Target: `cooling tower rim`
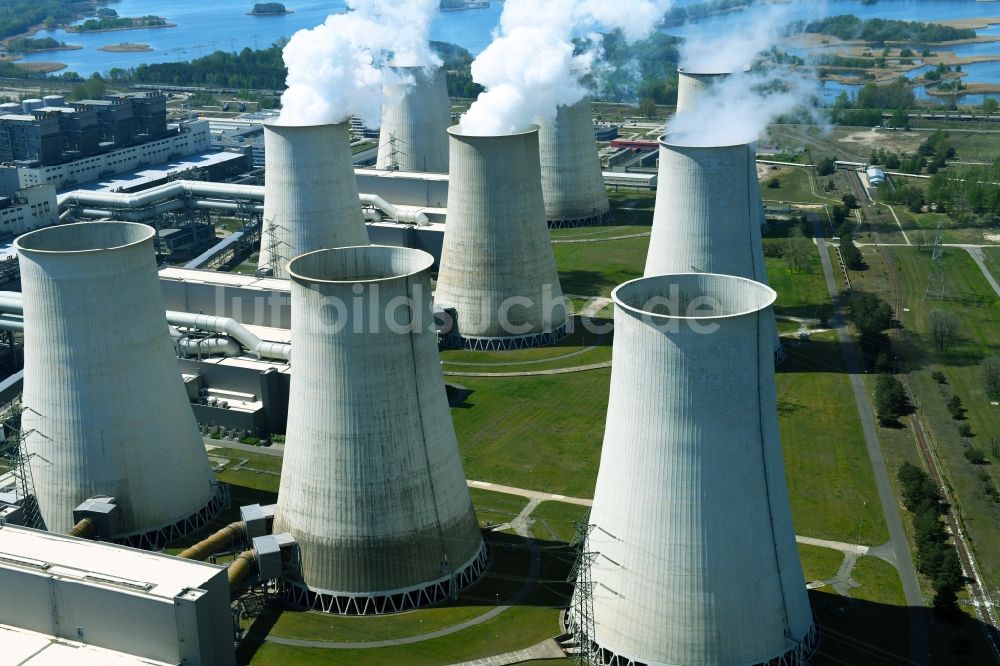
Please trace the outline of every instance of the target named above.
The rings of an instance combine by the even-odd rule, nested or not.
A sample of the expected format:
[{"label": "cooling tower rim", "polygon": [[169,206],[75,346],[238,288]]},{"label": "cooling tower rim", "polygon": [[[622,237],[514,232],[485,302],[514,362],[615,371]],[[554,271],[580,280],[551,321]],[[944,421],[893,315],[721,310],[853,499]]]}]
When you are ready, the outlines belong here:
[{"label": "cooling tower rim", "polygon": [[666,133],[658,137],[657,141],[662,148],[682,150],[691,150],[695,149],[704,150],[718,149],[719,150],[739,148],[748,148],[756,142],[752,141],[702,145],[682,142],[675,133]]},{"label": "cooling tower rim", "polygon": [[703,69],[697,66],[691,66],[687,67],[677,67],[678,74],[693,77],[727,77],[736,74],[746,74],[751,71],[751,67],[739,68],[728,71],[711,70]]},{"label": "cooling tower rim", "polygon": [[[317,250],[297,256],[288,262],[286,269],[290,279],[305,286],[326,284],[331,285],[340,285],[386,283],[414,276],[429,270],[434,264],[433,256],[422,250],[402,247],[381,245],[359,245]],[[393,271],[387,275],[359,278],[354,277],[330,278],[310,274],[304,266],[324,256],[332,256],[336,254],[346,257],[350,254],[380,256],[387,260],[394,256],[406,258],[412,264],[403,270]]]},{"label": "cooling tower rim", "polygon": [[531,124],[527,129],[501,134],[470,134],[464,133],[461,124],[457,124],[448,128],[448,133],[452,138],[459,139],[492,139],[501,140],[512,137],[536,134],[539,132],[539,125],[535,124]]},{"label": "cooling tower rim", "polygon": [[[773,305],[777,298],[777,292],[767,285],[757,281],[742,277],[713,273],[673,273],[662,275],[637,278],[621,284],[613,290],[611,296],[615,307],[643,319],[657,321],[718,321],[743,317],[759,312]],[[751,302],[747,299],[732,311],[721,314],[710,314],[694,316],[684,316],[654,312],[635,305],[629,300],[629,292],[658,281],[668,288],[658,291],[666,298],[670,293],[669,286],[685,283],[715,283],[723,285],[728,282],[731,286],[742,285],[748,288],[755,299]],[[699,297],[707,290],[702,289]]]},{"label": "cooling tower rim", "polygon": [[[14,246],[19,254],[38,255],[83,255],[118,250],[142,244],[152,239],[156,234],[155,229],[145,224],[122,221],[105,221],[101,222],[81,222],[47,227],[23,234],[14,240]],[[128,230],[133,237],[124,242],[102,246],[61,249],[46,248],[44,244],[66,240],[79,242],[88,238],[88,233],[109,229]],[[79,230],[86,230],[82,234]]]},{"label": "cooling tower rim", "polygon": [[436,64],[414,65],[400,65],[392,63],[386,65],[384,69],[395,71],[410,72],[415,72],[419,71],[424,73],[435,74],[443,69],[443,63],[440,62]]},{"label": "cooling tower rim", "polygon": [[339,122],[313,123],[298,123],[283,121],[280,116],[276,118],[265,120],[261,124],[264,129],[280,134],[285,130],[289,130],[293,131],[299,129],[304,130],[317,129],[327,127],[349,126],[349,119],[345,119]]}]

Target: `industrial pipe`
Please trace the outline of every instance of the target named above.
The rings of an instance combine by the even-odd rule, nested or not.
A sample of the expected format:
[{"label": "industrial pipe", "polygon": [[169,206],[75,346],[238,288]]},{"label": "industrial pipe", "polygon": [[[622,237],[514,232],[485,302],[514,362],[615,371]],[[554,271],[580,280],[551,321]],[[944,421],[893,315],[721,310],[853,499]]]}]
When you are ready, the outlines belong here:
[{"label": "industrial pipe", "polygon": [[[171,326],[171,334],[181,352],[186,356],[205,356],[215,354],[222,354],[226,356],[238,356],[242,350],[242,346],[236,341],[226,336],[199,338],[189,337],[175,328]],[[0,328],[3,328],[3,319],[0,317]]]},{"label": "industrial pipe", "polygon": [[74,537],[86,539],[93,539],[96,532],[96,526],[90,518],[83,518],[78,522],[69,530],[68,535]]},{"label": "industrial pipe", "polygon": [[257,558],[257,552],[253,549],[249,549],[240,553],[229,566],[227,570],[227,575],[230,588],[232,590],[246,580],[253,572],[253,566],[256,562]]},{"label": "industrial pipe", "polygon": [[[287,360],[291,360],[291,344],[263,341],[248,330],[241,324],[232,318],[172,311],[166,311],[167,322],[175,326],[182,326],[226,334],[254,353],[259,357]],[[0,308],[2,308],[2,301],[0,301]]]},{"label": "industrial pipe", "polygon": [[4,316],[0,316],[0,330],[4,330],[18,332],[24,332],[24,324],[23,319]]},{"label": "industrial pipe", "polygon": [[198,561],[203,561],[212,555],[243,540],[246,534],[246,521],[237,521],[226,526],[199,542],[189,547],[176,556],[180,558]]}]

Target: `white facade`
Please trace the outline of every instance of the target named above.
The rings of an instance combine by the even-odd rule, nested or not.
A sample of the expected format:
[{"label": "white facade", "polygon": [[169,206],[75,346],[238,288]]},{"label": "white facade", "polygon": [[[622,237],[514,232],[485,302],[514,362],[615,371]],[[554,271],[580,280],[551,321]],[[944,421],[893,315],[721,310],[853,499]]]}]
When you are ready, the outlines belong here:
[{"label": "white facade", "polygon": [[376,167],[381,170],[397,170],[409,172],[427,172],[446,173],[448,169],[448,146],[447,129],[451,124],[450,101],[448,95],[445,71],[441,67],[429,72],[427,68],[415,67],[399,67],[393,69],[408,80],[400,84],[386,84],[384,88],[385,102],[382,109],[380,139]]},{"label": "white facade", "polygon": [[[30,641],[60,661],[37,661],[41,664],[133,665],[150,662],[196,666],[228,666],[235,663],[227,574],[224,567],[87,540],[8,525],[0,527],[0,587],[3,591],[3,601],[0,605],[0,624],[17,628],[20,640],[28,640],[23,631],[36,632]],[[0,661],[8,665],[11,647],[0,628],[0,643],[5,649]]]},{"label": "white facade", "polygon": [[541,183],[537,129],[503,136],[468,136],[457,126],[449,129],[451,141],[448,216],[435,298],[437,306],[455,308],[457,334],[463,347],[491,348],[545,344],[564,335],[566,310],[547,229]]},{"label": "white facade", "polygon": [[212,146],[208,120],[180,124],[180,133],[138,145],[122,148],[57,165],[19,168],[22,188],[48,183],[59,189],[136,169],[146,165],[164,162],[172,158],[210,150]]},{"label": "white facade", "polygon": [[574,105],[558,107],[556,119],[540,121],[539,133],[541,177],[546,216],[549,226],[555,228],[584,226],[609,223],[612,216],[603,178],[592,118],[590,97],[586,97]]},{"label": "white facade", "polygon": [[744,666],[776,663],[769,660],[784,655],[786,665],[805,664],[815,641],[815,630],[795,541],[779,439],[770,324],[775,293],[766,286],[745,279],[709,274],[685,274],[636,279],[615,289],[615,340],[607,421],[592,511],[588,550],[599,553],[590,570],[593,587],[593,641],[609,652],[604,663],[701,666]]},{"label": "white facade", "polygon": [[266,164],[263,224],[259,267],[270,267],[273,277],[287,278],[286,265],[292,259],[301,254],[321,249],[368,244],[368,240],[352,164],[347,123],[312,126],[289,126],[271,123],[265,125]]},{"label": "white facade", "polygon": [[21,236],[15,243],[20,257],[25,335],[22,427],[41,514],[49,531],[66,532],[73,526],[73,511],[82,501],[101,494],[116,498],[122,520],[116,539],[162,531],[174,536],[207,520],[217,491],[202,440],[176,366],[154,260],[152,228],[140,224],[95,222],[51,227]]},{"label": "white facade", "polygon": [[55,189],[50,183],[22,188],[14,193],[6,205],[0,203],[0,236],[15,235],[53,225],[58,222],[58,209]]},{"label": "white facade", "polygon": [[430,255],[414,249],[368,246],[319,251],[298,257],[289,264],[292,293],[292,342],[294,350],[286,443],[274,531],[290,533],[301,548],[301,580],[290,582],[289,594],[295,603],[326,612],[360,614],[399,611],[443,600],[477,578],[488,561],[467,486],[446,396],[431,308]]}]

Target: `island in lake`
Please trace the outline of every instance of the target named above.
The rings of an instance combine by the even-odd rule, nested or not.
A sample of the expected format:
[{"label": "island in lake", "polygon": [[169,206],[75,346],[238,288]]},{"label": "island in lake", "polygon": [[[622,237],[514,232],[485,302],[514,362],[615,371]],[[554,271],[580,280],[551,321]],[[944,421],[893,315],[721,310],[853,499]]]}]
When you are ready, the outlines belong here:
[{"label": "island in lake", "polygon": [[49,37],[41,38],[36,38],[27,37],[6,40],[6,49],[8,53],[31,53],[66,50],[80,50],[82,46],[69,44]]},{"label": "island in lake", "polygon": [[253,9],[247,14],[254,16],[272,16],[283,15],[292,13],[292,10],[288,10],[282,3],[259,3],[254,5]]},{"label": "island in lake", "polygon": [[93,19],[89,19],[78,25],[66,27],[66,32],[100,32],[148,28],[155,28],[176,27],[175,24],[168,23],[163,17],[152,15],[138,17],[126,17],[110,16]]},{"label": "island in lake", "polygon": [[141,43],[135,43],[123,42],[118,44],[114,44],[98,47],[97,50],[107,52],[146,52],[153,51],[153,49],[150,45]]}]

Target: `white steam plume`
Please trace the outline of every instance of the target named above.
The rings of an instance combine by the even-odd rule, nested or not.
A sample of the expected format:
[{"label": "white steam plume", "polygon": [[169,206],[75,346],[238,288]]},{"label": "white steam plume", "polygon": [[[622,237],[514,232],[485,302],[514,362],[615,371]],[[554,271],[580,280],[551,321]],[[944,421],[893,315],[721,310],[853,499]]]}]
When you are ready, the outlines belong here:
[{"label": "white steam plume", "polygon": [[386,78],[399,76],[384,66],[391,65],[410,67],[437,67],[442,63],[430,47],[429,38],[431,24],[437,12],[439,0],[347,0],[347,13],[332,15],[317,27],[296,32],[283,50],[283,58],[288,70],[287,89],[282,96],[281,124],[311,125],[343,122],[354,114],[369,123],[377,123],[383,98],[382,87]]},{"label": "white steam plume", "polygon": [[578,52],[573,37],[590,37],[591,45],[596,42],[593,31],[621,29],[630,42],[649,35],[672,4],[673,0],[546,0],[507,0],[501,19],[501,24],[492,44],[477,57],[472,66],[473,80],[487,88],[461,119],[462,131],[475,135],[500,135],[524,130],[539,119],[554,119],[558,106],[575,104],[587,94],[579,80],[591,71],[598,57],[593,47]]},{"label": "white steam plume", "polygon": [[706,25],[689,31],[680,49],[680,67],[688,71],[698,73],[727,73],[743,71],[750,68],[759,54],[777,44],[784,25],[788,10],[785,6],[772,5],[766,10],[760,10],[748,23],[742,22],[723,32],[718,32],[718,26]]},{"label": "white steam plume", "polygon": [[819,93],[819,84],[815,79],[783,70],[775,70],[768,74],[736,73],[716,83],[704,94],[699,96],[694,107],[673,117],[667,126],[667,142],[690,146],[719,146],[743,144],[755,142],[764,134],[769,124],[781,115],[793,112],[808,115],[814,122],[821,122],[815,103]]}]

